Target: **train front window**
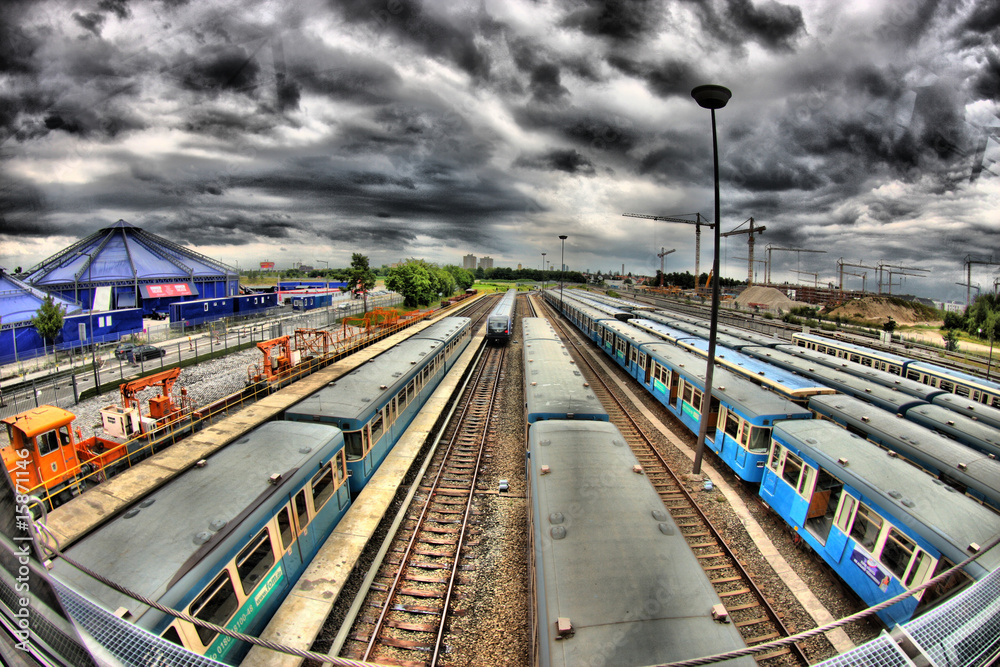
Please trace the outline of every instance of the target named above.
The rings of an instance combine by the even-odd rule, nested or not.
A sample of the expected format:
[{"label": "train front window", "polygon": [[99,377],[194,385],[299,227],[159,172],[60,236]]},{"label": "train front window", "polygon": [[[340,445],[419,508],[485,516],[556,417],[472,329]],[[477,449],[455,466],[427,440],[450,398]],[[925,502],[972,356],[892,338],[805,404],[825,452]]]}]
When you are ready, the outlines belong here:
[{"label": "train front window", "polygon": [[36,441],[39,454],[44,456],[57,450],[59,441],[57,431],[50,431],[36,437]]},{"label": "train front window", "polygon": [[[191,614],[196,618],[223,627],[236,610],[238,606],[238,600],[230,578],[228,570],[221,573],[216,579],[190,606]],[[197,625],[196,630],[203,645],[208,646],[216,636],[216,632]]]},{"label": "train front window", "polygon": [[344,432],[345,448],[348,460],[351,461],[359,460],[363,457],[364,451],[361,431],[352,431],[350,432]]},{"label": "train front window", "polygon": [[255,538],[253,542],[238,555],[236,560],[237,570],[245,594],[249,594],[258,585],[274,563],[275,559],[268,531],[265,527]]},{"label": "train front window", "polygon": [[881,530],[883,521],[881,517],[865,505],[861,503],[857,510],[856,515],[850,533],[850,537],[869,552],[873,551]]},{"label": "train front window", "polygon": [[762,427],[751,427],[750,434],[749,444],[747,448],[749,452],[757,454],[762,454],[766,452],[770,444],[771,429]]},{"label": "train front window", "polygon": [[768,463],[770,469],[777,473],[779,469],[779,464],[782,454],[784,448],[780,445],[774,442]]},{"label": "train front window", "polygon": [[785,481],[794,488],[798,488],[799,477],[802,470],[802,460],[798,457],[790,452],[788,452],[785,459],[782,472],[782,476]]}]

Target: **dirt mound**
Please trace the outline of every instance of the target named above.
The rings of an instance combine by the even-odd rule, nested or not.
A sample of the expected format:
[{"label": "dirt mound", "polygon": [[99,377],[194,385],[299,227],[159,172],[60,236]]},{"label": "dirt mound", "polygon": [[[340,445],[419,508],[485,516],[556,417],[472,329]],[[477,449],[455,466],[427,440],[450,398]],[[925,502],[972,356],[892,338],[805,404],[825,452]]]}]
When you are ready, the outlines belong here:
[{"label": "dirt mound", "polygon": [[921,324],[935,326],[940,326],[944,323],[940,320],[929,319],[926,308],[922,309],[895,298],[876,296],[871,296],[860,299],[850,300],[837,308],[830,311],[829,315],[833,317],[839,316],[844,319],[861,320],[873,323],[883,323],[890,318],[902,325],[912,325]]},{"label": "dirt mound", "polygon": [[771,310],[779,309],[786,312],[795,307],[810,305],[805,303],[791,300],[783,293],[776,288],[757,286],[752,286],[742,291],[735,301],[742,307],[756,306]]}]

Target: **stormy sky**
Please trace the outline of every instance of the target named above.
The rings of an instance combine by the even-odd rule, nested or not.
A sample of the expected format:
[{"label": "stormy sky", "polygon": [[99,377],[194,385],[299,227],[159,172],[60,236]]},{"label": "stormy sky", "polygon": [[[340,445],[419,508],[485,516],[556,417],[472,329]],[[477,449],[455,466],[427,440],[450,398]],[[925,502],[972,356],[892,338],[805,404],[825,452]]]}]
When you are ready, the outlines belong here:
[{"label": "stormy sky", "polygon": [[[734,98],[718,113],[722,232],[746,227],[748,218],[767,230],[756,238],[755,260],[765,260],[767,247],[824,250],[824,254],[772,251],[772,281],[836,282],[838,258],[848,265],[847,287],[876,289],[875,264],[892,265],[892,292],[965,300],[965,259],[994,260],[1000,198],[1000,5],[991,0],[813,0],[787,3],[774,0],[483,0],[476,2],[389,0],[153,0],[6,1],[0,32],[0,266],[26,268],[120,218],[233,265],[348,265],[353,251],[367,254],[375,266],[411,257],[461,265],[463,254],[490,255],[497,266],[558,264],[561,233],[571,269],[656,273],[659,248],[677,249],[666,257],[666,271],[694,270],[695,226],[623,217],[623,212],[714,217],[710,114],[691,99],[691,88],[708,82],[730,87]],[[746,233],[722,238],[723,276],[745,279],[748,269]],[[972,264],[972,282],[990,291],[1000,266]],[[702,231],[701,269],[711,266],[712,231]],[[756,261],[755,276],[763,281],[764,263]]]}]

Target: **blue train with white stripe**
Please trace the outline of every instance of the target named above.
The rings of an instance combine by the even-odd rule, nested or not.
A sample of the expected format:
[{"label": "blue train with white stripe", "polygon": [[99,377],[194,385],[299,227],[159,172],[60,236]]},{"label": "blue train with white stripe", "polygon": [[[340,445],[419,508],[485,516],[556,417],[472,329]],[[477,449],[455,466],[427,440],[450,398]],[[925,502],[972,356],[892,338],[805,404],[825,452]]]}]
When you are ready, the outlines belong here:
[{"label": "blue train with white stripe", "polygon": [[[266,423],[126,508],[123,512],[70,547],[67,555],[150,598],[205,621],[247,634],[258,635],[424,403],[467,346],[471,337],[471,320],[451,316],[429,326],[285,411],[284,419]],[[124,596],[57,559],[53,570],[59,579],[112,611],[124,607],[135,624],[195,652],[235,666],[251,647],[239,641],[164,614]]]},{"label": "blue train with white stripe", "polygon": [[509,289],[500,299],[487,318],[487,325],[486,340],[494,342],[505,342],[509,341],[514,329],[516,310],[517,289]]},{"label": "blue train with white stripe", "polygon": [[[867,602],[874,605],[924,581],[976,550],[969,544],[986,544],[1000,533],[1000,515],[980,503],[994,504],[999,494],[997,461],[959,446],[926,429],[910,438],[937,445],[888,452],[863,441],[856,433],[863,433],[878,442],[873,429],[867,433],[859,426],[872,422],[859,415],[851,430],[835,423],[832,409],[823,419],[815,418],[825,401],[847,414],[846,397],[839,394],[816,394],[807,399],[811,411],[784,415],[771,411],[758,427],[764,430],[753,440],[753,422],[728,419],[748,412],[727,394],[733,381],[721,366],[716,368],[712,400],[704,407],[704,360],[675,343],[651,341],[644,331],[619,322],[612,324],[580,303],[564,305],[564,314],[662,403],[693,433],[697,433],[703,407],[708,411],[710,439],[705,442],[735,472],[748,481],[759,482],[759,493],[783,520]],[[984,562],[969,568],[942,586],[884,610],[879,616],[888,625],[901,623],[998,567],[1000,555],[986,553]],[[843,457],[849,472],[835,470],[821,452],[832,443],[847,442],[859,455]],[[963,515],[963,519],[942,530],[920,520],[943,520],[936,507]],[[881,409],[858,399],[852,409],[870,413]],[[930,405],[925,401],[897,392],[912,407]],[[546,293],[546,300],[558,309],[558,300]],[[756,397],[772,394],[754,386]],[[905,483],[905,496],[891,482]],[[891,446],[887,438],[878,445]],[[913,463],[899,456],[913,456]],[[935,505],[930,512],[924,502]],[[743,436],[748,425],[750,437]]]}]

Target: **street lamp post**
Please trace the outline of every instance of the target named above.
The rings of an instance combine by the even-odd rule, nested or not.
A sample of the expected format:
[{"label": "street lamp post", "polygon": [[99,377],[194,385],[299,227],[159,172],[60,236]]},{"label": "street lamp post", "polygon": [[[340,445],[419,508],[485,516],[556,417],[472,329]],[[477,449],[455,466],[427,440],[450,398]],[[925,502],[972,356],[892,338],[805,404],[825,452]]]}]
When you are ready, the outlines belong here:
[{"label": "street lamp post", "polygon": [[[90,308],[88,309],[89,331],[90,342],[92,350],[92,367],[97,395],[101,395],[99,378],[97,369],[96,354],[96,343],[93,328],[93,315],[94,291],[91,291],[90,302]],[[88,281],[90,289],[93,290],[92,279],[92,273],[93,253],[87,253],[80,251],[79,256],[88,256]]]},{"label": "street lamp post", "polygon": [[542,291],[546,290],[545,289],[545,265],[546,263],[545,258],[547,253],[543,252],[541,253],[543,262],[542,267]]},{"label": "street lamp post", "polygon": [[704,390],[702,400],[700,424],[692,470],[693,474],[699,474],[703,456],[710,412],[718,325],[718,314],[720,294],[720,213],[719,170],[715,110],[724,107],[732,96],[731,91],[723,86],[715,85],[702,85],[694,88],[691,92],[692,97],[701,107],[709,109],[711,113],[715,203],[714,236],[713,275],[710,327]]},{"label": "street lamp post", "polygon": [[561,240],[561,256],[560,279],[560,312],[562,312],[563,302],[563,294],[564,266],[565,268],[564,259],[564,254],[565,240],[569,237],[566,235],[559,235],[559,239]]}]

